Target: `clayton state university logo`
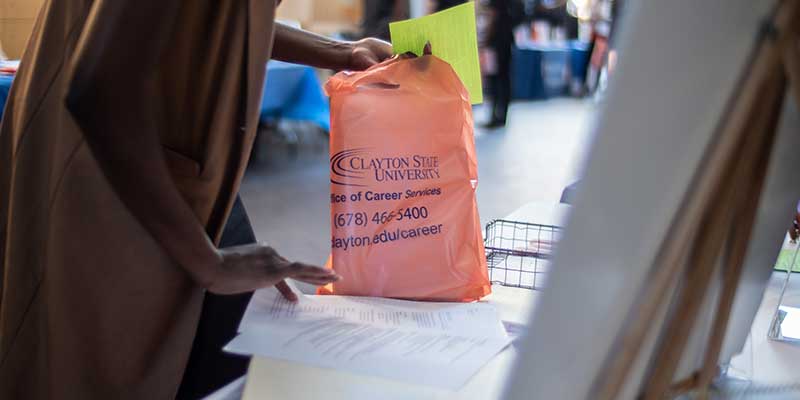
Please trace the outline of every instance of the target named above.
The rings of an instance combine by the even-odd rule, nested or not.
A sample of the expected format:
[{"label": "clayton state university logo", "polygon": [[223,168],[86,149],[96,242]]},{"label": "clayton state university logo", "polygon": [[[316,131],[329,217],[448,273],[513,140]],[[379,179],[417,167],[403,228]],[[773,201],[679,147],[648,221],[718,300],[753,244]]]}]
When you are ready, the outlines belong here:
[{"label": "clayton state university logo", "polygon": [[432,180],[440,178],[439,167],[439,155],[424,155],[420,154],[408,155],[375,156],[370,148],[356,148],[341,151],[332,155],[330,159],[331,173],[331,183],[338,185],[361,187],[374,183],[397,181]]}]

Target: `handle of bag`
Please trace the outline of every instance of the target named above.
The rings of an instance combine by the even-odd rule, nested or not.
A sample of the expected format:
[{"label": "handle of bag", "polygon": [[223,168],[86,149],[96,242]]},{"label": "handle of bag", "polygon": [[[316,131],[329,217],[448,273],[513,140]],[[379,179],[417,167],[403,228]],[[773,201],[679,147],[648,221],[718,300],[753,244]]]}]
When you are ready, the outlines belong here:
[{"label": "handle of bag", "polygon": [[368,70],[375,69],[376,74],[368,74],[354,80],[353,87],[366,86],[371,86],[386,89],[396,89],[401,86],[397,83],[392,81],[391,77],[387,77],[387,71],[392,65],[396,64],[402,60],[412,59],[416,59],[417,69],[419,72],[426,70],[428,65],[428,58],[424,56],[432,56],[432,46],[429,40],[424,46],[422,51],[422,55],[418,56],[412,52],[407,52],[403,54],[398,54]]},{"label": "handle of bag", "polygon": [[389,88],[399,88],[400,84],[396,81],[396,77],[393,72],[394,66],[404,59],[402,55],[396,55],[370,68],[357,76],[348,83],[354,88],[369,86]]},{"label": "handle of bag", "polygon": [[330,92],[338,90],[356,90],[360,88],[373,88],[385,90],[390,89],[398,89],[401,87],[400,80],[404,80],[403,77],[409,76],[410,69],[406,68],[398,68],[398,64],[402,62],[412,63],[413,67],[413,75],[417,76],[428,69],[429,62],[432,56],[430,42],[423,48],[423,55],[419,57],[412,53],[399,54],[371,67],[365,71],[339,74],[333,77],[326,85],[326,92]]}]

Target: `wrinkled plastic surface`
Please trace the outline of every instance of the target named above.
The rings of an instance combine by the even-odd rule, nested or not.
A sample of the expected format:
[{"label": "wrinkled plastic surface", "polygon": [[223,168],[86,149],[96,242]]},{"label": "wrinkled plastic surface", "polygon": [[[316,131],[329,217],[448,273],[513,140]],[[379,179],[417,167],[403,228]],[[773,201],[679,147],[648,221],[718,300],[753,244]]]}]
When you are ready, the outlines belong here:
[{"label": "wrinkled plastic surface", "polygon": [[433,56],[416,58],[394,58],[362,72],[343,72],[331,77],[325,88],[331,99],[331,127],[330,152],[332,251],[328,265],[345,279],[319,289],[320,294],[354,295],[442,301],[474,301],[491,292],[476,202],[477,168],[470,101],[466,90],[449,64]]}]

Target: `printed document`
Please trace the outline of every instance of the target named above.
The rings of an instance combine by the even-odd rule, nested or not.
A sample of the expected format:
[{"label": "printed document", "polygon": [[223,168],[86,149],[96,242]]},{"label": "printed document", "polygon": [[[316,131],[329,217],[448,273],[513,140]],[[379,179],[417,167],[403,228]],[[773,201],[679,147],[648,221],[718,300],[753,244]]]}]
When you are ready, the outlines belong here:
[{"label": "printed document", "polygon": [[285,300],[275,288],[256,290],[239,327],[239,332],[265,326],[272,326],[275,322],[308,318],[334,317],[349,321],[384,327],[390,327],[415,330],[429,330],[463,336],[489,337],[494,336],[506,337],[504,327],[494,306],[486,303],[458,303],[422,302],[368,297],[315,295],[299,296],[298,302],[294,303]]},{"label": "printed document", "polygon": [[301,296],[297,303],[286,302],[275,288],[256,291],[239,328],[240,334],[225,347],[226,351],[239,354],[250,354],[302,363],[314,366],[370,375],[452,390],[458,390],[480,369],[511,342],[493,306],[485,303],[433,303],[362,297],[338,296]]}]

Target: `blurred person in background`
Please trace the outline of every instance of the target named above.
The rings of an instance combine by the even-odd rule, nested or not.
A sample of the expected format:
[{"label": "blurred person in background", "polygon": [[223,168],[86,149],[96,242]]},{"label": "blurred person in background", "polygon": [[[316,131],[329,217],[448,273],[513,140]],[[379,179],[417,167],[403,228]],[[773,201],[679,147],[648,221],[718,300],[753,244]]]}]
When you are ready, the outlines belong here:
[{"label": "blurred person in background", "polygon": [[409,19],[409,0],[364,0],[363,4],[362,37],[374,37],[389,41],[389,23],[396,21]]},{"label": "blurred person in background", "polygon": [[607,83],[608,75],[613,73],[616,64],[617,54],[616,49],[617,45],[615,37],[618,36],[619,22],[623,14],[624,6],[624,0],[597,0],[592,5],[592,34],[590,50],[591,56],[586,81],[588,89],[599,99],[603,96]]},{"label": "blurred person in background", "polygon": [[431,12],[436,12],[440,11],[462,4],[467,2],[467,0],[432,0],[430,10],[431,8]]},{"label": "blurred person in background", "polygon": [[269,246],[256,243],[247,215],[237,195],[256,132],[267,59],[275,59],[333,69],[364,69],[391,56],[390,44],[374,39],[340,42],[273,22],[278,0],[188,2],[156,0],[47,0],[43,5],[12,88],[0,130],[0,399],[197,399],[246,372],[247,359],[222,354],[221,347],[232,338],[253,289],[276,286],[288,300],[297,299],[282,279],[292,278],[319,286],[338,279],[330,270],[287,260]]},{"label": "blurred person in background", "polygon": [[538,0],[534,1],[528,0],[525,2],[530,4],[530,10],[531,20],[536,21],[547,21],[553,31],[556,28],[563,28],[565,35],[565,39],[570,40],[578,38],[579,22],[577,18],[573,16],[568,12],[567,1],[561,0]]},{"label": "blurred person in background", "polygon": [[504,127],[507,121],[508,108],[511,100],[512,93],[511,70],[512,55],[514,44],[514,29],[524,18],[524,7],[520,0],[486,0],[484,4],[487,8],[488,22],[486,40],[485,44],[491,51],[495,67],[490,76],[490,95],[492,103],[490,120],[485,124],[485,128],[492,129]]}]

